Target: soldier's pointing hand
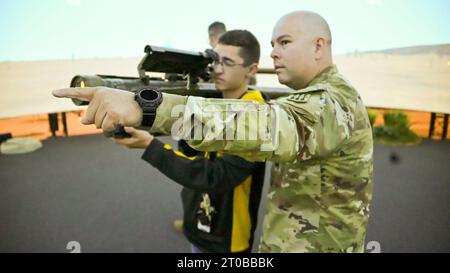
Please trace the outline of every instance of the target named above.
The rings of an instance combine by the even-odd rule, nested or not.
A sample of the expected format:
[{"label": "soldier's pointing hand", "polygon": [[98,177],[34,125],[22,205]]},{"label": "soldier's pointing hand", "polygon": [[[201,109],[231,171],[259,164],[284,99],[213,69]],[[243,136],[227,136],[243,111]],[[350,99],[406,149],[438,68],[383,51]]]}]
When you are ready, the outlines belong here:
[{"label": "soldier's pointing hand", "polygon": [[95,124],[97,128],[103,129],[103,131],[108,132],[114,131],[119,125],[135,127],[140,125],[142,120],[142,110],[134,98],[134,93],[105,87],[88,87],[86,88],[68,88],[56,90],[52,92],[55,97],[62,98],[74,98],[89,102],[86,114],[82,119],[82,123],[86,125],[91,124]]}]

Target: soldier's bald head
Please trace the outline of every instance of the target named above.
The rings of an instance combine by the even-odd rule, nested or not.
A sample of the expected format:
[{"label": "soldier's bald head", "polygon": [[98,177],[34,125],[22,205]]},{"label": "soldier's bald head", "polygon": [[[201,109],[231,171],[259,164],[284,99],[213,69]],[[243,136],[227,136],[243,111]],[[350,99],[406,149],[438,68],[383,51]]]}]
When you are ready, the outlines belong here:
[{"label": "soldier's bald head", "polygon": [[325,19],[317,13],[306,11],[297,11],[285,15],[278,21],[274,28],[271,41],[273,48],[271,56],[274,60],[274,65],[280,82],[292,88],[297,89],[305,87],[313,78],[326,68],[332,65],[332,52],[331,48],[332,38],[330,28]]},{"label": "soldier's bald head", "polygon": [[296,11],[287,14],[280,18],[275,27],[276,28],[280,26],[289,27],[293,32],[298,34],[303,37],[312,39],[321,38],[325,39],[328,45],[331,46],[332,41],[332,37],[331,33],[330,28],[326,20],[320,15],[316,13],[308,11]]}]

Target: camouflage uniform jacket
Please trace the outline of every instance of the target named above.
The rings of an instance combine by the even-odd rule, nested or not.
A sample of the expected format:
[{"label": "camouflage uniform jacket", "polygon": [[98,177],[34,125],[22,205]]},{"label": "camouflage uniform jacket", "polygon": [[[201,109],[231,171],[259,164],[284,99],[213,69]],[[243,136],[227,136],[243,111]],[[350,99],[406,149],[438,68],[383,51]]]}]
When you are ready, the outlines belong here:
[{"label": "camouflage uniform jacket", "polygon": [[[274,162],[260,247],[261,252],[363,252],[373,185],[373,144],[371,128],[366,109],[358,93],[338,72],[336,66],[330,66],[314,78],[306,88],[294,92],[290,95],[265,103],[247,102],[223,99],[208,99],[196,97],[186,97],[164,94],[163,103],[159,106],[154,124],[151,131],[184,136],[195,136],[187,142],[194,149],[206,151],[220,151],[238,155],[248,160],[259,161],[269,160]],[[203,131],[198,134],[193,133],[195,125],[181,130],[180,123],[194,121],[204,125]],[[254,137],[244,139],[236,137],[241,131]],[[173,110],[176,105],[185,105],[179,112]],[[252,116],[245,113],[254,112],[258,113]],[[216,115],[221,111],[227,114]]]}]

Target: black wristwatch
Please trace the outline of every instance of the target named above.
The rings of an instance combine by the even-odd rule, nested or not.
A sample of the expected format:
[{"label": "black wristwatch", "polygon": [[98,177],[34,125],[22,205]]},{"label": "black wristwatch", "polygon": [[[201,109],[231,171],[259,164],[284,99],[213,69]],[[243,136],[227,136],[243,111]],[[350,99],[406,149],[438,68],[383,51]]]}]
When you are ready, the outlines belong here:
[{"label": "black wristwatch", "polygon": [[139,90],[135,93],[135,100],[143,110],[143,114],[141,126],[148,127],[152,126],[156,116],[156,111],[158,107],[162,102],[163,97],[161,91],[146,87]]}]

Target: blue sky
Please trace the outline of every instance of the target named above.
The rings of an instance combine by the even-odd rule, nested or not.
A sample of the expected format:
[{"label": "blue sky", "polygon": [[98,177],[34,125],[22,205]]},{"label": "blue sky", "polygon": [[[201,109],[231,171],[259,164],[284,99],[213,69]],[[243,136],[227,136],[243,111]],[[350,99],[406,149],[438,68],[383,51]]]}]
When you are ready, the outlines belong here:
[{"label": "blue sky", "polygon": [[331,26],[334,40],[333,50],[335,54],[342,54],[347,52],[372,50],[416,45],[450,43],[450,0],[280,0],[264,1],[224,0],[220,1],[208,0],[160,0],[126,0],[1,0],[0,5],[0,61],[35,60],[85,58],[109,58],[142,56],[144,45],[149,44],[189,50],[202,51],[208,47],[207,36],[207,25],[216,20],[223,21],[229,29],[248,29],[256,35],[262,46],[262,54],[269,54],[271,33],[275,22],[285,13],[296,10],[311,10],[319,13],[325,17]]}]

